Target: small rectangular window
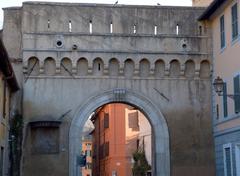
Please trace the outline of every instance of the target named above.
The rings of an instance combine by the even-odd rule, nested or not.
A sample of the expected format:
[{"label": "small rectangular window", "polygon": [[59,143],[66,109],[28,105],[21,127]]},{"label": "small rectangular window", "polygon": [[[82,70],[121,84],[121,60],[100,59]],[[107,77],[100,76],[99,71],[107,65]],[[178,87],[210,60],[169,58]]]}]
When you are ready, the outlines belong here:
[{"label": "small rectangular window", "polygon": [[48,18],[47,26],[49,30],[50,28],[50,20]]},{"label": "small rectangular window", "polygon": [[90,19],[89,24],[89,33],[92,34],[92,21]]},{"label": "small rectangular window", "polygon": [[69,32],[72,32],[72,24],[71,20],[69,20],[69,24],[68,29],[69,27]]},{"label": "small rectangular window", "polygon": [[136,34],[137,33],[137,29],[135,28],[137,28],[135,24],[133,27],[133,33]]},{"label": "small rectangular window", "polygon": [[157,35],[157,26],[155,24],[154,29],[154,35]]},{"label": "small rectangular window", "polygon": [[225,28],[224,19],[224,15],[220,17],[220,34],[221,44],[221,48],[224,48],[225,46]]},{"label": "small rectangular window", "polygon": [[232,171],[232,159],[231,152],[232,154],[231,149],[231,144],[227,144],[223,145],[223,151],[224,167],[224,176],[233,176]]},{"label": "small rectangular window", "polygon": [[232,20],[232,40],[236,39],[238,36],[238,11],[237,2],[236,4],[232,6],[231,10]]},{"label": "small rectangular window", "polygon": [[176,35],[179,35],[179,25],[177,23],[176,28]]},{"label": "small rectangular window", "polygon": [[111,21],[110,26],[110,33],[113,33],[113,23]]}]

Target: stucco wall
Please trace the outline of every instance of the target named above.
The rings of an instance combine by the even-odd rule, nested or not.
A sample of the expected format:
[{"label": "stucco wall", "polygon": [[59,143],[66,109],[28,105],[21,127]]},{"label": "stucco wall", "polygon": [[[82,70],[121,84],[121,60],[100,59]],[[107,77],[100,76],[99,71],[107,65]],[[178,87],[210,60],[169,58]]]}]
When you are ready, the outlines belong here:
[{"label": "stucco wall", "polygon": [[240,139],[239,137],[240,133],[239,128],[235,130],[231,130],[231,132],[223,133],[216,134],[215,140],[215,144],[216,150],[215,149],[216,155],[216,172],[217,176],[224,176],[224,163],[223,152],[223,148],[224,144],[231,144],[231,149],[232,165],[233,175],[236,175],[236,164],[239,164],[237,163],[236,162],[236,157],[240,157],[236,155],[236,150],[235,146],[240,144]]}]

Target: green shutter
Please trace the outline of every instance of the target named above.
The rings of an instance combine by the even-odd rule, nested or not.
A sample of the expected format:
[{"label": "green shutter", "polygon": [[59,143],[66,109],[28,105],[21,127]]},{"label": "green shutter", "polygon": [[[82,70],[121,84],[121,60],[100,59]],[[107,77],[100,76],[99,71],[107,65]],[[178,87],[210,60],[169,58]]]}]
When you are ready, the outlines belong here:
[{"label": "green shutter", "polygon": [[235,109],[235,113],[239,113],[240,111],[240,95],[239,97],[240,93],[240,87],[239,83],[240,84],[239,80],[239,76],[238,74],[235,78],[234,76],[234,91],[235,97],[234,95]]},{"label": "green shutter", "polygon": [[224,48],[225,46],[225,28],[224,19],[224,15],[220,17],[220,32],[221,44],[221,48]]},{"label": "green shutter", "polygon": [[232,16],[232,39],[235,39],[238,35],[238,17],[237,4],[233,5],[235,6],[232,6],[231,10]]},{"label": "green shutter", "polygon": [[227,97],[227,85],[228,84],[224,83],[223,90],[223,109],[224,117],[227,117],[228,116],[228,112]]}]

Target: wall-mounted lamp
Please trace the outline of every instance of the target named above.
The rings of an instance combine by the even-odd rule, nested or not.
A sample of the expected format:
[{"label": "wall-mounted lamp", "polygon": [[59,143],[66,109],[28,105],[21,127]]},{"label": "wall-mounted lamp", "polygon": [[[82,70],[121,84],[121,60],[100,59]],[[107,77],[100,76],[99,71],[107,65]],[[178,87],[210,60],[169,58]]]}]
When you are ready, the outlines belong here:
[{"label": "wall-mounted lamp", "polygon": [[[215,92],[219,95],[217,96],[223,96],[224,83],[222,78],[218,76],[214,81],[213,84]],[[240,96],[240,94],[228,94],[224,95],[234,100],[236,96]]]}]

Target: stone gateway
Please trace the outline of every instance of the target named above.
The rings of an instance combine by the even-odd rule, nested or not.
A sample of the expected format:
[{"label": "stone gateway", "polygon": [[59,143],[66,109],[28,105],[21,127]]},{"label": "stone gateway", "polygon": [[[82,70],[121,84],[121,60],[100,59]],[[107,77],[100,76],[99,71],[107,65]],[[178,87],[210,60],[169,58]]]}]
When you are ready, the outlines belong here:
[{"label": "stone gateway", "polygon": [[4,9],[3,40],[14,66],[21,89],[21,94],[23,105],[18,107],[24,118],[24,133],[22,147],[21,174],[25,176],[80,176],[77,158],[80,154],[82,128],[89,116],[98,108],[106,104],[115,102],[124,103],[137,107],[144,113],[152,125],[153,135],[152,151],[153,155],[152,172],[154,176],[211,176],[215,174],[210,101],[211,77],[212,66],[210,33],[207,24],[200,24],[197,19],[205,8],[193,7],[176,7],[90,4],[58,3],[37,2],[24,2],[22,7],[12,7]]}]

